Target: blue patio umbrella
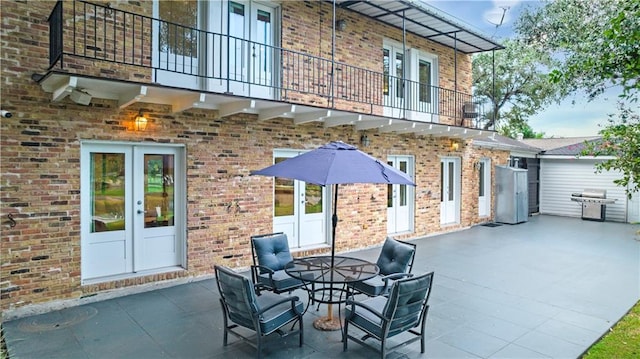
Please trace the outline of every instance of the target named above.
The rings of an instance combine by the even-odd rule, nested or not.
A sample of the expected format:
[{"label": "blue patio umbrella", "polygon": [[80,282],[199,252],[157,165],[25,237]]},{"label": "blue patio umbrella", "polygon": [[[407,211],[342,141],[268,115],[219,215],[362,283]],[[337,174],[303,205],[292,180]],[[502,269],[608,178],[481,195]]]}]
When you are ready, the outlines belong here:
[{"label": "blue patio umbrella", "polygon": [[337,211],[338,189],[338,184],[354,184],[359,183],[382,184],[400,184],[416,186],[408,175],[369,155],[359,150],[355,147],[340,141],[333,141],[316,149],[288,159],[258,171],[254,171],[250,174],[298,180],[323,186],[334,185],[334,193],[332,223],[332,236],[331,267],[334,268],[336,229],[338,221]]}]

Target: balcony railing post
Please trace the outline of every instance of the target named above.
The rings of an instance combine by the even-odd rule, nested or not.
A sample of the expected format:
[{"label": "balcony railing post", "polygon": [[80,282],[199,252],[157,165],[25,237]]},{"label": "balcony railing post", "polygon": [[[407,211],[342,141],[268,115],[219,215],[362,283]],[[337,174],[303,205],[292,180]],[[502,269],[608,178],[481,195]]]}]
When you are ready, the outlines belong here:
[{"label": "balcony railing post", "polygon": [[48,19],[50,33],[49,34],[49,70],[60,60],[60,66],[63,67],[62,57],[63,49],[63,0],[58,0],[53,9]]}]

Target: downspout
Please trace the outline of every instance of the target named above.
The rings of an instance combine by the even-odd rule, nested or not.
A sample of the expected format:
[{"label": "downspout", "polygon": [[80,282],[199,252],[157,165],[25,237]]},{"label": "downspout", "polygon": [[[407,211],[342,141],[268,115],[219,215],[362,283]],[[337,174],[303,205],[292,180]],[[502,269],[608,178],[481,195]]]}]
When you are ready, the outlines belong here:
[{"label": "downspout", "polygon": [[[457,77],[457,32],[454,32],[454,123],[457,122],[458,108],[458,98]],[[461,121],[461,126],[462,124],[462,119]]]},{"label": "downspout", "polygon": [[335,104],[334,95],[335,71],[335,53],[336,45],[335,47],[336,33],[336,0],[333,0],[333,16],[332,21],[333,19],[332,30],[332,43],[331,66],[330,89],[330,108],[334,108]]},{"label": "downspout", "polygon": [[[492,52],[492,92],[493,110],[492,108],[493,115],[492,119],[493,125],[492,127],[495,128],[496,124],[497,116],[496,95],[495,78],[495,49],[493,49]],[[488,127],[487,130],[489,129]]]},{"label": "downspout", "polygon": [[227,58],[226,65],[226,78],[227,78],[226,82],[227,84],[225,93],[230,94],[230,66],[231,68],[230,61],[230,48],[231,50],[230,43],[230,21],[229,9],[227,9],[226,18],[227,16],[226,25],[226,35],[227,43],[226,54]]},{"label": "downspout", "polygon": [[407,57],[406,44],[406,20],[405,11],[403,10],[402,24],[403,30],[403,75],[402,73],[403,78],[402,85],[403,103],[402,108],[403,112],[403,118],[407,119],[407,105],[408,95],[406,90],[407,88],[406,84],[407,78],[407,63],[410,61]]}]

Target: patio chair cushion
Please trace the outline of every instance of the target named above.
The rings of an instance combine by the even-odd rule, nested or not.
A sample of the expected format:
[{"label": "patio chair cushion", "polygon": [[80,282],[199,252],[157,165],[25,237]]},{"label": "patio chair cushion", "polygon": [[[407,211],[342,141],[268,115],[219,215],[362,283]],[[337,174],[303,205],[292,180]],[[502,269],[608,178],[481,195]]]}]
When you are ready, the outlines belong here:
[{"label": "patio chair cushion", "polygon": [[283,270],[279,270],[272,273],[273,283],[270,279],[268,273],[261,273],[257,275],[258,284],[262,284],[266,287],[270,287],[275,286],[274,290],[277,292],[282,292],[290,290],[297,287],[301,285],[301,281],[290,276]]},{"label": "patio chair cushion", "polygon": [[[268,267],[274,271],[283,270],[287,263],[291,262],[293,259],[292,255],[289,249],[288,240],[286,235],[282,233],[273,236],[261,238],[252,238],[258,262],[262,266]],[[264,270],[260,270],[261,274],[265,272]]]},{"label": "patio chair cushion", "polygon": [[384,309],[381,313],[388,318],[395,318],[392,323],[389,329],[389,337],[393,336],[414,327],[419,321],[421,311],[430,292],[432,277],[431,275],[422,275],[414,278],[402,279],[394,284],[389,294],[389,299]]},{"label": "patio chair cushion", "polygon": [[355,283],[354,286],[358,291],[366,293],[370,296],[377,296],[385,294],[386,290],[393,284],[393,280],[389,280],[389,286],[385,286],[385,283],[381,276],[377,276],[367,280]]},{"label": "patio chair cushion", "polygon": [[[378,337],[383,337],[382,326],[382,320],[377,316],[367,310],[362,310],[362,308],[357,308],[357,310],[353,311],[351,306],[346,306],[345,311],[345,318],[349,318],[349,320],[361,328],[365,328],[368,332],[373,333]],[[361,302],[363,304],[370,307],[379,313],[382,313],[388,300],[386,297],[378,296],[369,298]]]},{"label": "patio chair cushion", "polygon": [[379,266],[381,276],[396,273],[404,273],[408,272],[408,268],[414,255],[415,248],[410,245],[398,241],[391,238],[387,238],[384,243],[379,257],[376,264]]},{"label": "patio chair cushion", "polygon": [[253,286],[250,281],[235,273],[225,267],[218,267],[216,273],[218,282],[220,286],[220,290],[224,292],[225,299],[228,304],[229,314],[229,318],[237,324],[247,328],[254,329],[253,319],[251,315],[259,310]]},{"label": "patio chair cushion", "polygon": [[[376,276],[367,280],[353,283],[353,289],[358,292],[364,293],[370,296],[375,296],[387,294],[394,282],[399,279],[410,275],[402,275],[410,273],[415,254],[415,245],[403,242],[387,237],[384,243],[376,263],[379,268],[379,274]],[[391,275],[391,278],[386,278],[386,283],[384,277]]]},{"label": "patio chair cushion", "polygon": [[[259,320],[261,329],[262,332],[267,334],[279,328],[291,320],[292,316],[295,316],[295,310],[300,313],[304,312],[304,304],[298,300],[293,308],[290,302],[280,304],[271,309],[268,310],[261,315]],[[258,308],[264,308],[278,301],[282,300],[282,295],[266,292],[256,297],[257,304]]]}]

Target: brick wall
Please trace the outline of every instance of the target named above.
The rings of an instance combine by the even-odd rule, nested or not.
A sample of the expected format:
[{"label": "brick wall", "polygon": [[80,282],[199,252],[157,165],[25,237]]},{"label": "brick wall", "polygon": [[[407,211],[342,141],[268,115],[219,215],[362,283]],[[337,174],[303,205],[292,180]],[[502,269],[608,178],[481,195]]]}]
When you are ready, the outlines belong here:
[{"label": "brick wall", "polygon": [[[238,115],[221,119],[216,111],[195,109],[173,114],[168,106],[139,103],[121,110],[114,101],[94,99],[89,106],[78,105],[67,99],[55,104],[30,76],[35,73],[43,73],[48,66],[46,18],[54,2],[37,2],[5,1],[2,7],[2,92],[1,107],[14,113],[14,117],[2,120],[0,130],[0,189],[2,236],[0,267],[0,292],[3,311],[40,303],[77,298],[106,290],[182,277],[194,277],[212,274],[214,263],[245,268],[251,263],[249,236],[272,230],[272,179],[248,175],[250,171],[270,165],[274,148],[311,149],[334,139],[357,145],[362,134],[349,125],[325,129],[320,122],[296,126],[288,119],[257,121],[256,115]],[[102,140],[132,143],[169,143],[186,145],[187,158],[187,270],[83,286],[80,282],[80,222],[83,217],[80,211],[80,144],[81,140]],[[414,155],[416,167],[415,231],[400,238],[412,238],[464,228],[484,220],[477,217],[477,175],[471,165],[481,157],[491,157],[495,163],[505,163],[508,152],[479,150],[464,143],[458,151],[450,152],[450,139],[367,132],[372,144],[364,150],[375,157],[384,158],[389,155]],[[336,242],[338,252],[381,244],[386,232],[386,185],[347,185],[340,188],[339,223]],[[452,226],[440,227],[440,156],[460,156],[463,168],[461,224]],[[132,131],[132,120],[141,108],[150,120],[146,132]],[[315,15],[318,10],[318,4],[312,2],[303,4]],[[11,212],[17,224],[10,228],[7,216]],[[446,61],[446,52],[434,46],[436,52],[442,51],[441,68]],[[116,2],[113,6],[128,6],[137,2]],[[318,48],[328,51],[324,44]]]}]

